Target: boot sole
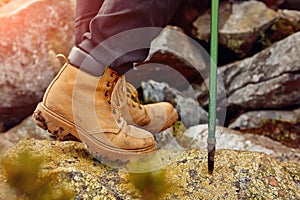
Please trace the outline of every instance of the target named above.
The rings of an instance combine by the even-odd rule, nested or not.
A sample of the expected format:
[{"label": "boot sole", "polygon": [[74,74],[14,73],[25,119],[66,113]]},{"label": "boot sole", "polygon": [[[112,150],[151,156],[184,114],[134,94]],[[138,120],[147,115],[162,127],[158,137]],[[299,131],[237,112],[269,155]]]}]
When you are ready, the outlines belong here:
[{"label": "boot sole", "polygon": [[59,115],[55,114],[55,113],[48,109],[41,103],[39,103],[34,112],[32,116],[33,122],[41,128],[48,131],[49,133],[59,140],[63,141],[76,140],[80,140],[79,136],[76,129],[74,128],[76,124],[69,122]]},{"label": "boot sole", "polygon": [[43,129],[47,131],[59,140],[76,140],[83,141],[87,146],[91,153],[99,159],[108,159],[111,161],[117,161],[121,162],[136,161],[141,158],[152,152],[155,152],[157,148],[155,144],[149,147],[143,149],[133,150],[124,150],[119,148],[115,148],[99,141],[96,142],[94,138],[90,137],[89,134],[79,128],[80,127],[76,128],[75,124],[67,120],[53,112],[44,106],[42,102],[38,104],[38,105],[32,116],[33,122]]}]

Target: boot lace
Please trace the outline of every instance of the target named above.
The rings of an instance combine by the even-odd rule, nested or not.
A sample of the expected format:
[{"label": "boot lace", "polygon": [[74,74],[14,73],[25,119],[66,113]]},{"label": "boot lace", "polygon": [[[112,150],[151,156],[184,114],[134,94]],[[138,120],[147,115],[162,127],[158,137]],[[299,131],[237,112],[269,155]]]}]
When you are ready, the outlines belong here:
[{"label": "boot lace", "polygon": [[[112,111],[113,113],[116,117],[116,122],[120,125],[118,126],[122,127],[126,125],[126,121],[123,118],[121,114],[121,109],[125,107],[126,105],[126,96],[125,77],[123,76],[121,77],[119,77],[116,79],[111,83],[107,84],[107,87],[109,87],[111,92],[110,92],[108,96],[110,100],[110,103],[112,107]],[[111,77],[115,76],[113,75],[115,74],[111,74]]]},{"label": "boot lace", "polygon": [[[116,78],[116,79],[108,81],[106,84],[107,89],[104,94],[104,95],[106,98],[108,103],[111,104],[111,100],[112,92],[118,80],[118,78]],[[113,78],[115,74],[113,71],[110,75],[111,78]]]},{"label": "boot lace", "polygon": [[131,104],[130,105],[135,108],[136,107],[137,107],[142,110],[144,108],[141,105],[140,101],[138,97],[138,93],[134,86],[127,82],[126,83],[126,95],[128,98],[129,99],[133,99],[135,100],[131,100]]},{"label": "boot lace", "polygon": [[63,54],[60,53],[55,56],[58,58],[63,58],[66,64],[69,64],[69,62],[68,58]]}]

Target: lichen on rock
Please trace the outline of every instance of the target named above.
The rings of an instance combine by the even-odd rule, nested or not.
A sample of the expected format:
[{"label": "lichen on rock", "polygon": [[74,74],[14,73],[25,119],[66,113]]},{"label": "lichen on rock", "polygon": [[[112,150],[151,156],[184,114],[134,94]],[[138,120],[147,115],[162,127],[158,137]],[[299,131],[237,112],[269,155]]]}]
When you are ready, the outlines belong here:
[{"label": "lichen on rock", "polygon": [[[250,199],[258,197],[269,199],[299,199],[299,174],[299,166],[292,163],[280,163],[263,153],[227,150],[217,150],[215,164],[215,171],[211,176],[207,171],[207,151],[202,149],[192,149],[177,152],[165,151],[159,151],[159,154],[165,158],[171,158],[170,163],[163,168],[165,185],[159,194],[158,199]],[[41,173],[47,176],[58,177],[53,183],[67,182],[69,190],[75,193],[75,199],[140,199],[147,195],[136,188],[131,178],[131,174],[121,168],[111,168],[96,160],[89,152],[82,143],[70,141],[68,142],[50,141],[27,139],[20,142],[15,146],[7,151],[2,158],[6,160],[14,158],[22,151],[26,149],[36,156],[44,155],[44,163],[41,169]],[[2,188],[8,188],[5,181],[4,172],[0,170],[0,185],[6,187],[1,187],[0,192],[0,198],[4,193]],[[15,199],[19,199],[16,194]]]}]

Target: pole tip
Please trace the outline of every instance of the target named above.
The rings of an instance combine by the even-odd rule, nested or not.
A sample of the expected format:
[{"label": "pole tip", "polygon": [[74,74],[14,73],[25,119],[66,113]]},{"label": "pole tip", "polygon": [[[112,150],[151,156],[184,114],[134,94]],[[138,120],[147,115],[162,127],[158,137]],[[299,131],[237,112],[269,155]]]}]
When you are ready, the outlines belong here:
[{"label": "pole tip", "polygon": [[215,147],[212,151],[208,152],[208,171],[211,175],[213,173],[214,167],[214,163],[215,151]]},{"label": "pole tip", "polygon": [[208,171],[211,175],[213,173],[214,167],[215,149],[216,150],[215,148],[216,140],[215,138],[208,138],[208,147],[207,145],[208,153]]}]

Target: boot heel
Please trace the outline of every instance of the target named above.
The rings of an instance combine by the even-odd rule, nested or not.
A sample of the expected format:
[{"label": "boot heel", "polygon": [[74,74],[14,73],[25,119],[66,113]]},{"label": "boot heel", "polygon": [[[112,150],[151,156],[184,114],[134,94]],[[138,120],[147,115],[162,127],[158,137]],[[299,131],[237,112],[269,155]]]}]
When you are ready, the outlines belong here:
[{"label": "boot heel", "polygon": [[32,116],[33,122],[41,128],[45,130],[48,130],[48,132],[59,140],[65,141],[68,140],[80,140],[77,132],[75,126],[63,119],[63,118],[52,112],[48,109],[41,103],[39,103],[37,107]]}]

